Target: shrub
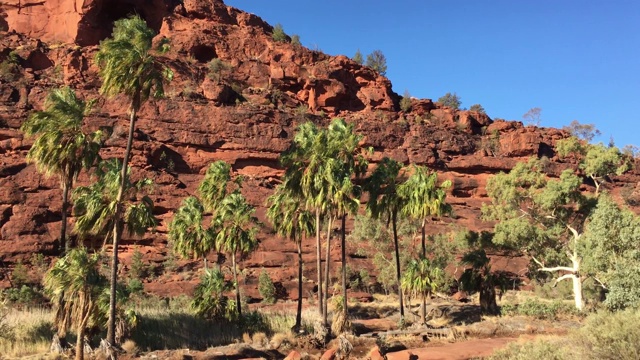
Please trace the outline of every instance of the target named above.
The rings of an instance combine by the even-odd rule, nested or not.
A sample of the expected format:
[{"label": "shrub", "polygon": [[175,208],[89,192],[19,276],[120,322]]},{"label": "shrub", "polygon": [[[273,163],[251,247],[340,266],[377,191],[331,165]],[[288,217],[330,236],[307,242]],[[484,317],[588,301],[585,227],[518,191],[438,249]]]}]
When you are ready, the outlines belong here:
[{"label": "shrub", "polygon": [[6,59],[0,63],[0,79],[9,82],[16,81],[20,76],[19,56],[14,52],[10,52]]},{"label": "shrub", "polygon": [[143,293],[144,289],[144,286],[141,280],[134,278],[135,279],[130,279],[127,284],[127,291],[131,294],[139,294]]},{"label": "shrub", "polygon": [[359,48],[354,55],[352,59],[355,62],[361,65],[364,63],[363,55],[362,54]]},{"label": "shrub", "polygon": [[480,112],[478,113],[486,114],[485,110],[481,104],[473,104],[475,105],[471,105],[469,109],[471,111]]},{"label": "shrub", "polygon": [[219,83],[226,74],[229,71],[233,68],[229,63],[225,62],[219,58],[215,58],[208,63],[208,71],[209,69],[208,75],[211,79]]},{"label": "shrub", "polygon": [[137,248],[132,255],[131,263],[130,265],[129,276],[133,279],[142,279],[146,278],[149,274],[149,270],[147,265],[143,261],[143,255]]},{"label": "shrub", "polygon": [[616,264],[615,269],[608,284],[608,292],[604,303],[610,310],[620,310],[628,308],[640,308],[640,269],[637,265],[625,264],[624,262],[621,264]]},{"label": "shrub", "polygon": [[555,343],[541,340],[522,343],[510,343],[506,348],[498,350],[493,355],[488,358],[490,360],[537,360],[541,359],[550,360],[560,360],[569,359],[564,350]]},{"label": "shrub", "polygon": [[640,355],[640,322],[640,311],[636,310],[627,310],[615,313],[606,312],[604,311],[590,316],[584,326],[573,334],[571,338],[578,347],[579,356],[574,357],[587,360],[627,360],[638,359]]},{"label": "shrub", "polygon": [[300,36],[296,34],[295,34],[291,36],[291,44],[295,46],[296,47],[301,46]]},{"label": "shrub", "polygon": [[579,315],[579,314],[573,305],[564,303],[559,301],[549,302],[543,302],[531,299],[527,299],[524,303],[516,305],[503,305],[500,311],[504,314],[519,315],[530,316],[538,319],[549,320],[557,320],[562,315]]},{"label": "shrub", "polygon": [[446,106],[451,108],[457,110],[459,109],[462,103],[460,98],[455,92],[453,93],[448,92],[446,94],[439,98],[437,102],[441,104],[442,106]]},{"label": "shrub", "polygon": [[272,33],[272,39],[277,42],[286,42],[288,41],[288,37],[285,32],[284,33],[283,26],[279,23],[274,26]]},{"label": "shrub", "polygon": [[197,315],[209,319],[234,321],[237,315],[235,300],[229,300],[223,293],[231,290],[231,286],[227,283],[221,270],[217,269],[206,270],[201,279],[200,283],[196,286],[191,304],[192,308]]},{"label": "shrub", "polygon": [[376,50],[368,55],[366,61],[366,65],[376,71],[381,75],[386,75],[387,68],[387,64],[385,55],[380,50]]},{"label": "shrub", "polygon": [[11,279],[15,287],[19,287],[29,282],[29,278],[28,273],[26,266],[21,262],[23,261],[18,261],[15,265],[13,270],[12,272]]},{"label": "shrub", "polygon": [[402,111],[406,113],[410,111],[412,106],[411,100],[411,96],[408,90],[405,90],[404,94],[400,102],[400,107]]},{"label": "shrub", "polygon": [[266,304],[274,304],[276,301],[276,289],[274,285],[272,280],[266,271],[263,269],[259,277],[259,290],[260,294],[263,298],[262,302]]}]

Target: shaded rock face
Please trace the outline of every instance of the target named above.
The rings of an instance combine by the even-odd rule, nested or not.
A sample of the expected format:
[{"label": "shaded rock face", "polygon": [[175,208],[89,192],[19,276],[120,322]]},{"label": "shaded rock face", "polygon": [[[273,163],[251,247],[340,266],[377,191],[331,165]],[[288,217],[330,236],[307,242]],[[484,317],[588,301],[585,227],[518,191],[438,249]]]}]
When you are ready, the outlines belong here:
[{"label": "shaded rock face", "polygon": [[[123,242],[123,264],[129,264],[132,247],[142,252],[146,260],[160,265],[168,256],[166,232],[174,211],[185,197],[194,194],[207,166],[216,159],[231,163],[234,174],[246,177],[242,192],[257,209],[257,216],[265,222],[265,200],[284,174],[277,157],[288,147],[298,125],[306,120],[327,126],[330,116],[344,116],[364,137],[362,145],[373,148],[371,168],[386,155],[402,162],[428,165],[454,184],[447,200],[454,205],[457,226],[478,230],[491,228],[479,219],[480,207],[486,200],[485,182],[491,174],[509,169],[530,156],[548,157],[548,172],[555,176],[570,164],[558,163],[553,150],[555,142],[567,135],[559,130],[523,126],[519,122],[492,121],[486,114],[442,108],[430,100],[414,100],[410,114],[396,112],[399,98],[391,89],[391,81],[343,56],[332,56],[270,39],[272,27],[256,16],[224,5],[221,1],[186,0],[182,3],[168,0],[87,0],[79,3],[65,0],[23,1],[9,0],[1,10],[0,26],[17,31],[0,36],[0,63],[13,51],[19,58],[21,72],[18,81],[0,81],[0,259],[8,263],[27,258],[36,251],[55,256],[60,225],[61,191],[57,178],[44,178],[24,159],[33,139],[24,139],[18,129],[31,111],[40,109],[48,89],[69,84],[84,98],[97,98],[100,84],[93,58],[97,43],[110,34],[113,21],[134,12],[142,15],[161,37],[170,38],[172,48],[164,60],[175,71],[174,81],[166,87],[166,98],[147,102],[140,111],[131,163],[134,178],[148,177],[157,184],[151,194],[160,225],[142,238],[125,238]],[[246,296],[259,298],[257,278],[262,267],[288,291],[290,298],[297,298],[295,246],[265,230],[260,234],[260,249],[241,264],[248,269],[242,284]],[[87,130],[108,127],[113,129],[101,152],[102,158],[123,157],[128,123],[126,98],[101,99],[86,123]],[[190,291],[197,279],[175,275],[146,284],[148,290],[164,295]],[[306,279],[315,279],[314,242],[309,238],[302,241]],[[207,64],[217,57],[233,68],[212,76]],[[353,256],[349,264],[354,268],[371,270],[371,260]],[[431,233],[448,231],[450,221],[428,227]],[[303,287],[304,298],[313,292],[316,284],[308,280]],[[333,266],[338,268],[339,248],[331,251]],[[79,185],[89,184],[90,177],[83,173],[78,180]],[[625,175],[625,182],[637,182],[635,175]],[[356,245],[349,245],[348,253],[356,254]],[[212,255],[210,261],[224,261]]]}]

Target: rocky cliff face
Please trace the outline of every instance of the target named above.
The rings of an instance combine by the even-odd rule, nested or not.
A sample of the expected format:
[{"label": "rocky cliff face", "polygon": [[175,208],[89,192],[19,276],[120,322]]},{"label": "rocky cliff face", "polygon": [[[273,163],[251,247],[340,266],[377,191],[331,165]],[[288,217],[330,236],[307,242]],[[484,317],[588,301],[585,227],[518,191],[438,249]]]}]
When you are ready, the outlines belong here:
[{"label": "rocky cliff face", "polygon": [[[454,205],[457,226],[483,230],[490,226],[479,220],[479,209],[486,196],[484,186],[489,175],[499,171],[507,171],[517,162],[533,156],[549,158],[548,171],[552,176],[571,164],[560,163],[555,159],[554,143],[567,135],[556,129],[525,127],[519,122],[493,121],[485,114],[442,107],[429,100],[413,100],[412,112],[404,113],[398,110],[399,96],[393,92],[389,80],[343,56],[331,56],[287,43],[275,43],[271,37],[272,27],[256,16],[224,5],[219,0],[145,0],[50,0],[38,1],[10,0],[3,5],[0,27],[10,31],[0,33],[0,61],[6,60],[11,52],[19,56],[20,74],[14,78],[0,77],[0,260],[10,263],[36,252],[53,255],[60,224],[61,192],[57,180],[43,178],[24,160],[31,143],[17,129],[32,110],[39,109],[48,89],[67,84],[86,97],[97,98],[100,81],[92,59],[97,49],[96,44],[110,34],[113,21],[134,12],[143,16],[159,35],[170,39],[172,48],[165,61],[175,70],[175,80],[167,87],[166,98],[144,104],[137,128],[132,164],[135,176],[147,176],[157,183],[152,196],[161,222],[156,232],[138,238],[125,238],[123,259],[126,265],[132,248],[138,248],[148,260],[160,264],[167,255],[166,225],[183,198],[194,193],[207,165],[217,159],[231,163],[234,173],[247,178],[243,192],[258,209],[258,216],[264,219],[264,202],[283,173],[277,156],[286,149],[297,125],[308,120],[327,125],[331,116],[340,116],[357,124],[357,130],[365,136],[363,145],[373,147],[372,163],[387,155],[405,163],[425,164],[438,171],[441,179],[451,179],[454,185],[447,200]],[[264,231],[261,235],[261,248],[242,264],[249,269],[248,278],[256,278],[260,267],[265,267],[289,289],[295,288],[294,246]],[[87,128],[109,126],[114,129],[101,154],[105,158],[123,156],[127,125],[127,105],[124,99],[100,100],[96,111],[87,120]],[[148,289],[163,294],[190,289],[197,277],[190,279],[167,276],[146,285]],[[307,278],[314,278],[313,243],[304,242]],[[207,64],[217,57],[233,67],[210,77]],[[445,231],[448,223],[433,225],[431,232]],[[368,266],[367,259],[353,259],[355,266]],[[79,183],[91,181],[85,173]],[[332,262],[338,260],[337,248]],[[304,285],[311,290],[313,282]],[[257,293],[249,287],[249,295]]]}]

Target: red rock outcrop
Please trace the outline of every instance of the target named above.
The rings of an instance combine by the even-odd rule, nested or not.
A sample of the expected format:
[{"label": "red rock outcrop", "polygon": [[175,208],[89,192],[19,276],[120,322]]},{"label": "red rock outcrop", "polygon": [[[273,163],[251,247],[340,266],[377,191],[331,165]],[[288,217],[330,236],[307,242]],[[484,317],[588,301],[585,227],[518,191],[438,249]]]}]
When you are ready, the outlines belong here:
[{"label": "red rock outcrop", "polygon": [[[67,0],[26,1],[10,0],[2,7],[9,33],[0,33],[0,63],[12,52],[20,56],[21,77],[16,81],[0,80],[0,260],[11,263],[38,251],[52,256],[60,225],[61,193],[57,180],[43,178],[24,160],[32,140],[24,139],[18,129],[32,109],[39,109],[49,88],[67,84],[85,97],[98,98],[99,79],[92,59],[99,41],[109,35],[113,21],[134,11],[142,15],[161,37],[170,38],[172,48],[165,59],[175,72],[175,79],[166,89],[166,98],[146,103],[141,110],[131,162],[135,176],[147,176],[157,183],[152,195],[161,224],[141,239],[125,238],[123,250],[138,248],[149,262],[160,264],[167,256],[166,224],[184,197],[193,195],[207,165],[217,159],[231,163],[234,173],[246,177],[243,193],[258,208],[257,215],[264,220],[264,202],[283,173],[277,156],[287,148],[298,123],[308,120],[327,125],[330,116],[341,116],[357,124],[357,131],[364,135],[363,145],[374,148],[373,163],[388,155],[402,162],[424,164],[438,170],[441,178],[454,181],[449,200],[454,206],[459,226],[485,230],[489,225],[479,220],[479,210],[486,197],[484,186],[489,175],[498,171],[508,171],[514,164],[530,156],[547,157],[549,174],[557,174],[568,165],[555,161],[554,143],[567,135],[556,129],[525,127],[519,122],[492,121],[486,114],[442,108],[430,100],[414,100],[410,114],[397,112],[399,96],[391,91],[391,81],[343,56],[331,56],[287,43],[275,43],[271,37],[272,27],[256,16],[224,5],[221,1],[187,0],[181,3],[164,0],[86,0],[80,3]],[[292,299],[297,297],[294,246],[264,231],[260,237],[260,248],[242,264],[249,269],[243,280],[245,295],[258,298],[257,281],[259,268],[266,268]],[[114,129],[102,152],[104,158],[123,156],[128,122],[126,99],[101,100],[87,122],[87,128],[110,127]],[[164,295],[191,290],[198,277],[167,276],[159,280],[176,284],[147,284],[147,289]],[[306,278],[315,278],[314,244],[309,240],[303,243]],[[224,71],[215,78],[208,76],[208,63],[216,57],[231,65],[234,71]],[[371,267],[366,259],[353,258],[354,268]],[[315,290],[312,281],[305,281],[302,297]],[[447,229],[448,224],[435,224],[429,231],[436,232]],[[85,173],[78,179],[81,185],[91,181]],[[627,175],[626,182],[638,182],[636,175]],[[339,251],[334,249],[331,261],[339,259]],[[127,264],[131,255],[123,253],[123,262]]]}]

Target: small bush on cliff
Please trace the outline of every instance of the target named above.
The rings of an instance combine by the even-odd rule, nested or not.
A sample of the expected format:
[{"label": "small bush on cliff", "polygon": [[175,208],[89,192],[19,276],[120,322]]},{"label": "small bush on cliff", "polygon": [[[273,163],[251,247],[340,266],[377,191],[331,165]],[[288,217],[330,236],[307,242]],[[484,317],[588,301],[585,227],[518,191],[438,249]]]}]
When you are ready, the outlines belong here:
[{"label": "small bush on cliff", "polygon": [[0,80],[9,82],[16,81],[20,77],[19,60],[19,56],[14,52],[10,52],[6,59],[0,63]]},{"label": "small bush on cliff", "polygon": [[291,36],[291,44],[295,46],[296,47],[301,46],[300,36],[296,34],[295,34]]},{"label": "small bush on cliff", "polygon": [[220,82],[232,68],[232,67],[229,63],[225,62],[219,58],[215,58],[208,63],[208,68],[209,70],[208,77],[217,82]]},{"label": "small bush on cliff", "polygon": [[274,285],[272,280],[267,272],[263,269],[259,277],[259,290],[260,294],[263,298],[262,302],[266,304],[274,304],[276,301],[276,289]]},{"label": "small bush on cliff", "polygon": [[482,114],[486,114],[485,110],[481,104],[475,104],[470,106],[469,110],[472,111],[478,112]]},{"label": "small bush on cliff", "polygon": [[453,93],[448,92],[446,94],[439,98],[437,102],[441,104],[442,106],[446,106],[456,110],[460,109],[460,107],[462,103],[460,98],[455,92]]},{"label": "small bush on cliff", "polygon": [[387,65],[386,58],[384,54],[383,54],[381,50],[376,50],[368,55],[366,61],[366,65],[376,71],[381,75],[386,75]]},{"label": "small bush on cliff", "polygon": [[362,54],[360,50],[361,49],[358,49],[352,59],[355,62],[361,65],[364,63],[364,59]]},{"label": "small bush on cliff", "polygon": [[277,42],[288,42],[288,37],[284,31],[282,25],[278,23],[274,27],[272,33],[272,39]]},{"label": "small bush on cliff", "polygon": [[412,104],[411,103],[411,96],[408,90],[405,90],[404,94],[400,102],[400,107],[402,111],[406,113],[407,112],[411,111]]}]

